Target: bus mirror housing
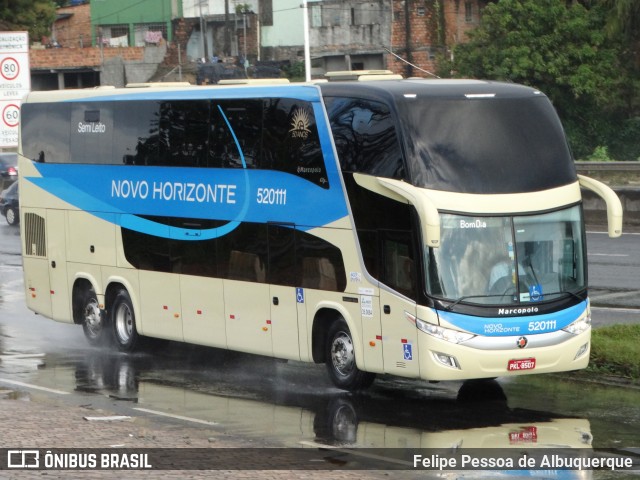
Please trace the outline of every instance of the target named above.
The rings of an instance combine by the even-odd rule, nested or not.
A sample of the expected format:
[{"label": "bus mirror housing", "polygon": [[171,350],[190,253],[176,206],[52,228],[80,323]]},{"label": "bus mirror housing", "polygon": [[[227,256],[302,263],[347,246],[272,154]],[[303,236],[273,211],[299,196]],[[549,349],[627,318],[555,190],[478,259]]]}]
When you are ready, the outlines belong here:
[{"label": "bus mirror housing", "polygon": [[606,205],[608,226],[608,234],[610,238],[616,238],[622,236],[623,209],[620,200],[614,191],[604,183],[583,175],[578,174],[578,178],[580,186],[594,192],[603,199]]},{"label": "bus mirror housing", "polygon": [[387,178],[377,177],[355,173],[353,178],[361,187],[397,201],[413,205],[416,209],[420,218],[421,230],[422,236],[426,245],[430,247],[436,248],[440,246],[440,217],[437,209],[424,190],[402,181]]}]

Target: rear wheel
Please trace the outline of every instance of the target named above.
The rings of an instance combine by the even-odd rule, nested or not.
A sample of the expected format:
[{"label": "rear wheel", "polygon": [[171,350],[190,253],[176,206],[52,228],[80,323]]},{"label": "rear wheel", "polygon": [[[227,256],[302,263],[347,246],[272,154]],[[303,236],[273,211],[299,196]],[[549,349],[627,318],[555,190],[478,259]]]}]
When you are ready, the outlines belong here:
[{"label": "rear wheel", "polygon": [[359,370],[356,364],[355,352],[352,337],[345,320],[341,318],[332,324],[329,330],[327,340],[325,356],[327,370],[330,378],[337,387],[347,390],[354,391],[365,389],[371,385],[375,378],[375,374]]},{"label": "rear wheel", "polygon": [[88,341],[91,345],[101,345],[105,343],[108,336],[107,322],[104,314],[99,305],[95,291],[91,288],[84,291],[81,305],[82,325],[85,336]]},{"label": "rear wheel", "polygon": [[18,215],[16,211],[13,207],[8,207],[6,211],[6,218],[7,222],[9,225],[13,225],[17,224],[19,219]]},{"label": "rear wheel", "polygon": [[112,306],[110,310],[111,314],[111,324],[113,331],[113,337],[115,345],[120,351],[129,352],[134,351],[139,341],[139,336],[136,329],[135,322],[135,316],[130,296],[126,290],[122,289],[117,294],[114,299]]}]

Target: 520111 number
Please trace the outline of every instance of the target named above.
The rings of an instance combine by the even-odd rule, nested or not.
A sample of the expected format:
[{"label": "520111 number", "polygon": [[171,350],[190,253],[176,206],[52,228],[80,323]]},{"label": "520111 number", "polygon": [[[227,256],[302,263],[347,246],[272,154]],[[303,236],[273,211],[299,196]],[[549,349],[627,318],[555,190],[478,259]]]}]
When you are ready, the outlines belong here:
[{"label": "520111 number", "polygon": [[556,320],[548,320],[546,321],[535,321],[529,322],[528,327],[529,332],[538,331],[552,330],[556,330]]},{"label": "520111 number", "polygon": [[263,188],[257,188],[257,195],[256,199],[258,204],[275,205],[286,205],[287,199],[287,189]]}]

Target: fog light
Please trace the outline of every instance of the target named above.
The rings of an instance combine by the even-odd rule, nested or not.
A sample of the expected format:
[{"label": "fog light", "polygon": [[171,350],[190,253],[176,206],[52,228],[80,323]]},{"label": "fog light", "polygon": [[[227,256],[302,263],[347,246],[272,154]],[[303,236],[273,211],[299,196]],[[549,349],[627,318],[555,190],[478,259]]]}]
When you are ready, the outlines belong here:
[{"label": "fog light", "polygon": [[432,352],[435,359],[444,366],[460,369],[457,361],[455,357],[445,354],[437,352]]},{"label": "fog light", "polygon": [[589,347],[589,342],[587,342],[579,348],[574,358],[574,360],[578,359],[580,357],[585,354]]}]

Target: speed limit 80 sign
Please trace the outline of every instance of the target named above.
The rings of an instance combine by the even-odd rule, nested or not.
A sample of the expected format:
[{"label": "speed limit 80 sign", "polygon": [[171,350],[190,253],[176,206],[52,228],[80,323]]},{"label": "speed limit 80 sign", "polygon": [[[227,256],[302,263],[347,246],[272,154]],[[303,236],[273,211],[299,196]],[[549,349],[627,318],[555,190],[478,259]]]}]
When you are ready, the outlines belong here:
[{"label": "speed limit 80 sign", "polygon": [[28,32],[0,32],[0,147],[14,147],[18,145],[18,131],[20,116],[20,108],[21,100],[30,90],[30,77],[28,39]]}]

